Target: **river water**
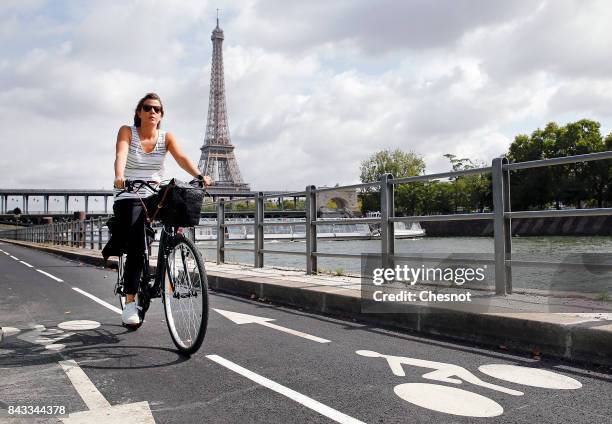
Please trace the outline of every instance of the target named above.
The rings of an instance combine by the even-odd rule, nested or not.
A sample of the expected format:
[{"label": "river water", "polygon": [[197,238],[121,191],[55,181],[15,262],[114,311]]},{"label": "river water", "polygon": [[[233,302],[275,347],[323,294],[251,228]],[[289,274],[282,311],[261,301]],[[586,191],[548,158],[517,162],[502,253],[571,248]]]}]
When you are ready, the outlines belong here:
[{"label": "river water", "polygon": [[[612,237],[516,237],[512,239],[512,260],[538,262],[527,266],[512,265],[513,289],[533,289],[598,294],[608,293],[612,297]],[[396,254],[432,256],[447,256],[451,254],[473,259],[493,259],[493,238],[479,237],[425,237],[416,239],[400,239],[395,241]],[[317,247],[318,252],[357,254],[369,253],[380,254],[381,240],[352,240],[346,241],[318,240]],[[359,275],[361,268],[361,259],[345,258],[326,258],[318,257],[318,268],[326,272]],[[306,269],[305,256],[270,254],[265,254],[264,261],[265,265],[286,268]],[[264,249],[296,252],[305,252],[305,241],[265,241]],[[253,265],[253,252],[227,252],[226,262]],[[207,260],[216,260],[215,246],[217,242],[198,242],[200,247]],[[226,241],[226,247],[253,248],[253,241]],[[488,285],[493,284],[493,264],[487,264],[490,272],[486,281]],[[582,265],[574,268],[561,267],[553,263],[577,263]],[[430,265],[430,262],[414,261],[413,266]],[[601,265],[610,265],[608,270]]]}]

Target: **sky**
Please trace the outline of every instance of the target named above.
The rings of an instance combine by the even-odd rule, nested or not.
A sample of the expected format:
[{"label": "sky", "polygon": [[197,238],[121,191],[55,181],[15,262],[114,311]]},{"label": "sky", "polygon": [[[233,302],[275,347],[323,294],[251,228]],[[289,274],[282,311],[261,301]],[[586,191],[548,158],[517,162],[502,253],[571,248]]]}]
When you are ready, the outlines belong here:
[{"label": "sky", "polygon": [[[225,36],[223,51],[230,134],[243,178],[255,190],[303,190],[306,185],[326,186],[359,182],[359,163],[383,148],[412,151],[424,158],[429,173],[449,170],[446,152],[486,163],[506,152],[515,135],[530,132],[552,120],[562,124],[584,118],[600,121],[604,135],[612,130],[612,8],[608,1],[377,0],[245,1],[167,0],[123,1],[1,0],[0,5],[0,126],[2,133],[0,163],[1,188],[112,188],[115,140],[119,126],[132,123],[134,106],[144,93],[154,91],[161,96],[166,112],[162,126],[175,135],[183,149],[197,165],[204,137],[208,103],[212,46],[210,38],[218,7]],[[167,175],[190,179],[168,156]]]}]

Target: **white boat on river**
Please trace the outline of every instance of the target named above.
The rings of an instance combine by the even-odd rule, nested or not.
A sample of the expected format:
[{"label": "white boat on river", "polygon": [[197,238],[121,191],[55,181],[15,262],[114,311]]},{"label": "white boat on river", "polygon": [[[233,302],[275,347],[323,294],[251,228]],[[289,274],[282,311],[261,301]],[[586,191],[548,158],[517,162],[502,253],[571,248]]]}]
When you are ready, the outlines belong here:
[{"label": "white boat on river", "polygon": [[[368,224],[360,223],[350,223],[350,219],[343,219],[337,224],[325,224],[317,226],[317,238],[322,239],[345,240],[364,240],[380,238],[379,230],[373,230]],[[305,219],[293,218],[274,218],[265,220],[266,223],[271,222],[287,224],[285,225],[264,226],[264,240],[281,240],[292,241],[305,239]],[[225,223],[238,224],[226,227],[225,240],[254,240],[254,228],[253,221],[248,219],[227,219]],[[216,219],[200,219],[200,225],[195,228],[195,237],[196,241],[216,240],[217,236]],[[396,238],[410,238],[423,236],[425,232],[418,223],[414,223],[411,227],[407,228],[403,223],[395,223],[395,229]]]}]

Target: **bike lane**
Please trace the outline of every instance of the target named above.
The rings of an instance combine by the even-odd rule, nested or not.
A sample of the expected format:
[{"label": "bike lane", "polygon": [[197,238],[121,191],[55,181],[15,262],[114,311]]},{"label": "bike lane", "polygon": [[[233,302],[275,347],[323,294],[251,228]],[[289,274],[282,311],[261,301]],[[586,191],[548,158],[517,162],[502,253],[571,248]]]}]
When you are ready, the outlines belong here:
[{"label": "bike lane", "polygon": [[[245,422],[334,422],[324,415],[284,394],[277,392],[214,360],[219,357],[363,422],[472,422],[476,420],[498,422],[606,422],[611,414],[609,403],[610,377],[584,370],[556,369],[553,363],[532,361],[482,349],[430,340],[227,296],[212,294],[211,308],[273,319],[274,325],[329,340],[322,343],[256,322],[237,324],[218,312],[211,311],[208,333],[201,350],[188,361],[176,354],[166,329],[160,304],[154,305],[143,327],[135,333],[114,333],[115,339],[88,340],[83,344],[69,347],[93,382],[113,405],[147,400],[157,422]],[[536,370],[493,367],[482,368],[488,373],[508,378],[503,372],[526,377],[517,377],[521,382],[548,381],[566,388],[560,389],[525,386],[487,375],[478,368],[490,364],[515,365],[545,369],[579,382],[579,388],[570,380],[553,376]],[[498,404],[503,410],[500,415],[484,419],[450,414],[448,405],[460,398],[464,413],[483,400],[473,394]],[[494,404],[485,402],[490,414],[500,412]],[[104,271],[85,266],[99,279]],[[436,381],[422,377],[437,370]],[[467,390],[468,395],[440,388]],[[484,387],[483,382],[497,388]]]},{"label": "bike lane", "polygon": [[[173,346],[164,321],[163,310],[159,302],[153,305],[142,328],[135,332],[129,332],[114,323],[115,319],[112,312],[85,297],[68,291],[69,295],[64,294],[45,298],[56,309],[81,303],[91,309],[112,316],[95,331],[104,334],[96,336],[91,334],[94,330],[80,331],[80,338],[72,337],[62,340],[63,348],[60,356],[45,359],[57,372],[59,360],[74,359],[109,405],[126,405],[147,401],[157,422],[194,422],[201,418],[205,421],[217,421],[221,415],[230,422],[238,420],[269,422],[269,416],[264,411],[278,407],[276,417],[286,422],[302,416],[305,422],[328,422],[315,413],[309,411],[279,395],[275,395],[252,384],[245,388],[234,382],[229,383],[224,369],[212,366],[212,362],[204,357],[189,360],[177,354]],[[103,276],[109,271],[77,265],[49,255],[11,250],[11,254],[17,254],[35,264],[61,278],[65,287],[77,285],[93,292],[92,288],[105,284]],[[217,340],[217,345],[224,345],[229,324],[219,318],[211,318],[207,342]],[[58,313],[49,314],[45,311],[36,316],[20,320],[29,324],[31,320],[47,322],[47,327],[62,317]],[[67,388],[66,378],[56,373],[56,384],[41,387],[41,392],[59,392],[59,387]],[[13,299],[15,305],[21,304],[35,285],[30,282],[19,284],[22,292]],[[12,357],[12,365],[17,375],[28,375],[27,366],[18,355]],[[17,339],[15,335],[6,336],[2,346],[8,349],[16,346]],[[15,396],[7,397],[5,404],[19,404],[21,396],[18,392]],[[34,351],[31,356],[39,360],[40,347],[27,346]],[[87,409],[81,402],[80,406],[68,408],[70,412],[83,411]],[[220,403],[220,408],[211,413],[206,405]],[[202,379],[192,383],[188,380],[193,374]],[[79,276],[82,272],[90,273],[86,279]],[[89,314],[87,318],[100,318],[97,314]],[[4,387],[2,393],[11,391],[8,387]],[[89,286],[82,285],[84,281],[91,282]],[[30,405],[34,399],[28,398]],[[40,401],[47,398],[39,396]]]},{"label": "bike lane", "polygon": [[35,261],[30,261],[6,244],[1,244],[0,250],[0,325],[2,329],[0,336],[0,421],[10,418],[34,418],[31,414],[8,413],[9,408],[45,407],[46,412],[36,416],[47,419],[49,411],[55,416],[73,410],[81,410],[85,406],[80,396],[70,384],[58,361],[63,359],[63,352],[69,343],[90,343],[93,338],[104,336],[104,327],[113,315],[110,311],[94,308],[64,282],[58,281],[57,277],[42,270]]},{"label": "bike lane", "polygon": [[316,343],[255,324],[236,324],[233,331],[238,338],[249,344],[249,356],[230,342],[225,348],[223,357],[297,390],[364,422],[473,422],[477,420],[499,422],[531,422],[535,419],[541,422],[609,422],[612,412],[608,397],[612,391],[612,376],[587,370],[560,368],[553,362],[539,361],[472,347],[422,338],[277,307],[270,307],[245,301],[239,302],[227,296],[236,312],[274,318],[274,323],[331,340],[331,343]]}]

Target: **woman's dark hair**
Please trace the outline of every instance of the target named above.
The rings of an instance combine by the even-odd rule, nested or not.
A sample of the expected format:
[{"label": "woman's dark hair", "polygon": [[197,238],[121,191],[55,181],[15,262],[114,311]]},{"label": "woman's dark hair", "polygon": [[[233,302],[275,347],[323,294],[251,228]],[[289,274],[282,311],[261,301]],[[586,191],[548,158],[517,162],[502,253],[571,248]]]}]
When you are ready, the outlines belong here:
[{"label": "woman's dark hair", "polygon": [[[141,109],[144,103],[148,99],[150,99],[159,101],[161,108],[161,116],[164,117],[164,111],[162,102],[158,94],[154,93],[148,93],[142,98],[141,98],[137,105],[135,110],[134,121],[134,127],[140,127],[141,121],[139,117],[138,118],[138,113]],[[161,122],[158,121],[157,128],[159,128]]]}]

